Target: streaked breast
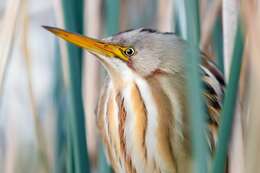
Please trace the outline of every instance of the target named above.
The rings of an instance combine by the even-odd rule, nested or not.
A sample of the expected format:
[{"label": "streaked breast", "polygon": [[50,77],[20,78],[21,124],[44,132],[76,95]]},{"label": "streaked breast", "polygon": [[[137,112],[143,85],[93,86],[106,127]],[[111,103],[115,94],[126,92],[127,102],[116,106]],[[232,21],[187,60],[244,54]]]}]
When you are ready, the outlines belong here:
[{"label": "streaked breast", "polygon": [[[182,97],[177,91],[171,90],[171,82],[167,77],[163,78],[152,78],[146,79],[138,77],[134,77],[132,81],[127,81],[123,88],[119,90],[114,90],[111,81],[108,85],[100,98],[98,107],[103,107],[98,110],[98,123],[106,148],[108,157],[115,171],[121,173],[141,173],[145,172],[164,173],[174,173],[183,168],[179,166],[180,163],[189,160],[187,148],[185,145],[185,135],[183,130],[179,129],[182,120],[182,114],[181,103],[176,103],[176,99],[171,97]],[[162,87],[162,83],[166,83],[170,86]]]}]

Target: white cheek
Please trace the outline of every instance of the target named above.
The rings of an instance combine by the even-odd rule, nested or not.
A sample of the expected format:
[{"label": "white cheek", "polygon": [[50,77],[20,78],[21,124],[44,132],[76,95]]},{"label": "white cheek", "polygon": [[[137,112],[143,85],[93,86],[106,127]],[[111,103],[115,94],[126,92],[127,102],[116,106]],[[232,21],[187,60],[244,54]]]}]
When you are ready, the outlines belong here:
[{"label": "white cheek", "polygon": [[99,60],[102,64],[106,70],[111,75],[116,72],[118,74],[130,73],[128,72],[131,70],[127,65],[126,63],[119,59],[114,57],[111,57],[99,56]]},{"label": "white cheek", "polygon": [[124,61],[117,59],[119,58],[111,58],[110,62],[111,60],[111,65],[113,65],[115,69],[116,69],[120,72],[122,72],[126,70],[127,68],[128,70],[128,67],[125,62],[122,62]]},{"label": "white cheek", "polygon": [[114,59],[110,59],[112,60],[110,61],[112,66],[114,67],[123,78],[124,81],[129,81],[133,80],[134,76],[135,76],[135,72],[130,68],[129,67],[127,64],[128,63],[123,62],[123,61],[116,58],[112,58]]}]

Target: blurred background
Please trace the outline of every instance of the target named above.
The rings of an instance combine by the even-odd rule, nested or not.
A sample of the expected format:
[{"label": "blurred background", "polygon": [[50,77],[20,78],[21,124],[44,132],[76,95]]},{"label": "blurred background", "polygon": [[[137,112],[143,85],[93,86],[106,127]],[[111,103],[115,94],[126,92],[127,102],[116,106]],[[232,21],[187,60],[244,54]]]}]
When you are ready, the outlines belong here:
[{"label": "blurred background", "polygon": [[[44,25],[55,26],[71,31],[97,38],[102,38],[131,28],[148,27],[167,32],[174,32],[186,40],[188,36],[187,1],[181,0],[0,0],[0,157],[0,173],[47,173],[51,172],[60,173],[69,173],[94,172],[101,173],[112,172],[106,161],[95,123],[95,109],[98,96],[106,72],[91,55],[76,47],[57,39],[40,26]],[[199,9],[200,46],[202,50],[208,54],[224,74],[227,81],[231,75],[239,77],[239,89],[236,96],[236,110],[232,128],[231,145],[230,149],[231,167],[232,172],[260,172],[260,151],[258,147],[260,143],[260,108],[258,99],[260,86],[260,4],[258,0],[202,0],[197,1]],[[231,65],[236,44],[235,37],[238,29],[241,25],[244,38],[241,43],[244,49],[242,62],[235,65],[239,70],[230,74]]]}]

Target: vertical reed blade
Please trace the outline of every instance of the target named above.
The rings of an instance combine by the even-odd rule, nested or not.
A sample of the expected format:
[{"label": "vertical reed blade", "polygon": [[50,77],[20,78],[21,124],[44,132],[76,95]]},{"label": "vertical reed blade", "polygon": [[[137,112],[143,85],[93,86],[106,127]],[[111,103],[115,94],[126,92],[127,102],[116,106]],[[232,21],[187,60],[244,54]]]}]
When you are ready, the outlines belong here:
[{"label": "vertical reed blade", "polygon": [[115,34],[119,29],[119,19],[120,13],[119,15],[120,9],[120,1],[118,0],[105,0],[105,3],[107,12],[105,20],[106,22],[106,34],[109,35]]},{"label": "vertical reed blade", "polygon": [[2,19],[2,26],[6,26],[5,27],[1,27],[0,38],[1,45],[0,48],[0,94],[2,93],[4,80],[5,76],[5,72],[7,68],[13,45],[13,44],[15,37],[16,26],[19,14],[20,14],[21,8],[21,0],[11,0],[9,1],[8,1],[6,9]]},{"label": "vertical reed blade", "polygon": [[[6,2],[6,7],[3,15],[1,19],[1,26],[5,26],[0,28],[0,84],[0,105],[2,105],[2,99],[6,74],[10,60],[16,36],[16,28],[18,20],[18,17],[21,13],[21,7],[22,3],[21,0],[10,0]],[[15,139],[12,138],[15,134],[17,125],[15,121],[6,125],[7,129],[4,129],[4,134],[6,141],[2,139],[1,140],[6,142],[6,146],[4,149],[5,154],[0,156],[1,158],[0,160],[3,161],[3,164],[0,164],[0,169],[3,165],[3,169],[0,172],[13,172],[16,170],[17,158],[18,154],[17,154],[19,142]],[[12,121],[12,117],[14,120],[14,115],[5,116],[9,120],[6,122]],[[5,115],[0,114],[0,117]],[[0,147],[4,147],[1,144]]]},{"label": "vertical reed blade", "polygon": [[213,45],[215,52],[216,59],[216,63],[218,66],[219,70],[223,73],[224,73],[224,64],[223,57],[224,59],[223,52],[223,38],[222,21],[222,16],[218,16],[216,21],[214,29],[212,34],[213,40]]},{"label": "vertical reed blade", "polygon": [[175,1],[176,17],[176,26],[175,24],[176,29],[175,29],[177,34],[183,38],[183,39],[187,40],[187,34],[188,36],[187,29],[187,22],[186,18],[187,19],[185,7],[185,1],[181,0],[177,0]]},{"label": "vertical reed blade", "polygon": [[24,0],[22,6],[23,27],[22,40],[21,38],[22,46],[22,51],[24,58],[26,68],[26,72],[28,80],[28,87],[29,95],[31,102],[31,106],[35,129],[37,142],[39,150],[39,155],[41,163],[43,166],[43,171],[46,172],[50,172],[50,166],[48,154],[47,142],[45,136],[45,134],[43,130],[40,118],[40,116],[37,110],[37,105],[35,95],[33,91],[32,76],[32,61],[29,48],[28,49],[28,44],[29,34],[28,36],[29,28],[28,7],[28,1]]},{"label": "vertical reed blade", "polygon": [[[73,167],[76,169],[72,172],[78,173],[85,172],[90,172],[90,166],[87,153],[86,135],[85,122],[85,117],[83,107],[81,87],[82,85],[82,50],[74,45],[67,43],[68,59],[68,64],[69,68],[67,72],[69,77],[69,89],[68,93],[69,99],[69,104],[71,112],[68,117],[69,129],[68,133],[71,145],[73,156],[72,154],[73,160]],[[72,32],[83,33],[83,15],[84,1],[82,0],[77,1],[71,0],[62,0],[62,4],[64,17],[65,29],[72,31]]]},{"label": "vertical reed blade", "polygon": [[[57,114],[56,123],[56,137],[55,141],[54,168],[54,172],[57,173],[63,172],[65,169],[67,173],[74,173],[74,166],[72,149],[72,138],[70,132],[69,118],[72,113],[72,107],[69,103],[68,93],[69,91],[68,87],[69,83],[69,73],[68,62],[69,60],[65,42],[60,41],[62,40],[57,40],[55,46],[55,60],[56,60],[54,64],[56,71],[54,79],[55,79],[54,96],[55,106]],[[56,18],[57,25],[64,28],[64,23],[62,5],[62,1],[55,1],[54,5],[54,9]]]},{"label": "vertical reed blade", "polygon": [[[185,56],[186,64],[191,64],[186,68],[187,74],[186,72],[187,78],[187,85],[188,83],[187,89],[188,97],[193,99],[189,99],[189,111],[191,123],[192,147],[194,158],[194,173],[205,173],[208,171],[206,162],[207,164],[208,153],[206,141],[204,134],[206,128],[205,119],[205,113],[203,108],[202,95],[202,89],[201,78],[199,74],[200,54],[197,49],[193,49]],[[200,28],[199,5],[199,1],[191,1],[185,0],[186,19],[187,27],[188,40],[191,44],[191,45],[195,47],[199,47],[200,33]]]},{"label": "vertical reed blade", "polygon": [[260,23],[259,20],[254,20],[260,18],[260,12],[259,14],[260,7],[258,1],[249,1],[243,0],[241,6],[245,23],[247,38],[247,42],[245,50],[246,54],[246,64],[242,81],[244,86],[243,90],[243,100],[241,100],[243,104],[243,119],[242,124],[244,128],[245,150],[245,172],[256,172],[260,170],[260,164],[259,166],[260,156],[259,151],[260,139],[259,135],[260,127],[260,118],[259,114],[260,110],[259,102],[260,94],[260,67],[260,47],[259,49],[260,41],[260,35],[259,31],[260,27]]},{"label": "vertical reed blade", "polygon": [[216,154],[213,165],[213,173],[215,173],[224,172],[227,156],[228,146],[230,139],[232,127],[234,116],[235,108],[237,101],[237,97],[239,80],[240,74],[241,64],[244,46],[243,34],[242,32],[241,23],[239,23],[236,35],[235,44],[233,54],[231,67],[229,80],[227,86],[225,96],[223,109],[221,115],[220,127],[219,132],[218,142],[216,152]]}]

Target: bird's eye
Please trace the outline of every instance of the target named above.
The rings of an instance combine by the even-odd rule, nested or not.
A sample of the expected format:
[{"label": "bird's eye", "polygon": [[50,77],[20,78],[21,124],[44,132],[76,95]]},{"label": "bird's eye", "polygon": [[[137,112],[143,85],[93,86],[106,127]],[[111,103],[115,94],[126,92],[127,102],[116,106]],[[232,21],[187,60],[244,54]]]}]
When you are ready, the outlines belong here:
[{"label": "bird's eye", "polygon": [[124,51],[125,55],[127,55],[129,57],[134,55],[135,54],[135,50],[133,48],[129,48]]}]

